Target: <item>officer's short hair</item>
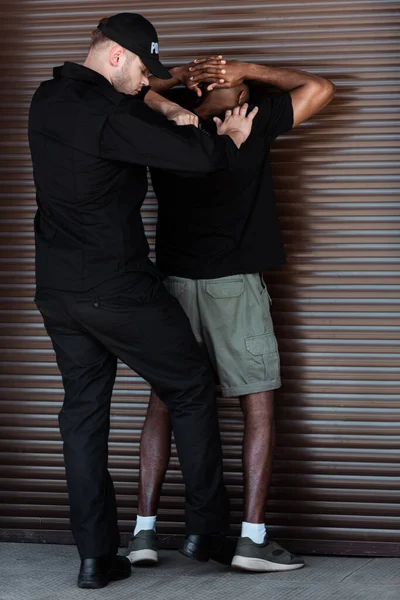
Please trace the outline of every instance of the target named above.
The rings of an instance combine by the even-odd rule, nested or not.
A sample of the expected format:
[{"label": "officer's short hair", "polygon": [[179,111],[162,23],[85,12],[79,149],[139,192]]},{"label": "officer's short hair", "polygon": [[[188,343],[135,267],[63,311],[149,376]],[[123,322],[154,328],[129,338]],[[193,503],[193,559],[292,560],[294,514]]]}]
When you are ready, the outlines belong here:
[{"label": "officer's short hair", "polygon": [[[91,36],[91,42],[90,49],[96,48],[106,44],[112,41],[111,39],[106,36],[97,28],[92,31]],[[100,20],[99,24],[106,24],[109,18],[105,17]]]}]

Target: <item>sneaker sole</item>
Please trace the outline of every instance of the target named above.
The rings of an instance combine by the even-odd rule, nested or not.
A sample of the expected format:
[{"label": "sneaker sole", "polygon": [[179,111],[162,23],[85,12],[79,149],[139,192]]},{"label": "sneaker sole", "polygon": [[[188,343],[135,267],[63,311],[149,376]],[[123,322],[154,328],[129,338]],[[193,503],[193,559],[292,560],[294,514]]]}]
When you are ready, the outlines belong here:
[{"label": "sneaker sole", "polygon": [[304,567],[304,563],[302,564],[291,564],[293,565],[281,564],[272,562],[262,559],[245,557],[236,555],[233,559],[231,565],[234,569],[257,572],[270,572],[287,571],[296,570]]},{"label": "sneaker sole", "polygon": [[142,549],[144,550],[131,551],[127,558],[130,560],[131,564],[135,564],[150,565],[158,563],[158,556],[156,551],[149,549]]}]

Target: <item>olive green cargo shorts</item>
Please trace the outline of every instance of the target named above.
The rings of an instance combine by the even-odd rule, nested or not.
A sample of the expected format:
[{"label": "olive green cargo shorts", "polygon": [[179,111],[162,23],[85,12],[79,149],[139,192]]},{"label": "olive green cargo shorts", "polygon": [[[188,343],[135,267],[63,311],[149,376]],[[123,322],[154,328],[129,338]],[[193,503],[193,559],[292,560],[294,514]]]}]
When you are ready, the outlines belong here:
[{"label": "olive green cargo shorts", "polygon": [[265,284],[261,276],[257,274],[236,275],[221,278],[195,280],[172,276],[167,277],[164,282],[167,289],[181,304],[190,321],[192,329],[199,344],[206,350],[221,388],[222,395],[226,397],[241,396],[247,394],[277,389],[281,386],[279,354],[270,311],[270,298]]}]

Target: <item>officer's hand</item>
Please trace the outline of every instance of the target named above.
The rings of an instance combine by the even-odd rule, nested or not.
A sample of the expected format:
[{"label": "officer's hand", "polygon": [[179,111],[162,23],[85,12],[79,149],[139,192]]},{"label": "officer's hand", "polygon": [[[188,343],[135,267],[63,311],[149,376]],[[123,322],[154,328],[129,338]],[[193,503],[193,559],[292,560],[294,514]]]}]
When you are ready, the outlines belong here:
[{"label": "officer's hand", "polygon": [[175,122],[176,125],[193,125],[196,127],[198,127],[199,120],[197,116],[191,112],[177,105],[175,109],[175,107],[168,111],[167,118],[169,120]]},{"label": "officer's hand", "polygon": [[229,135],[235,143],[239,148],[242,143],[246,141],[251,132],[253,120],[258,111],[258,107],[255,107],[247,116],[248,105],[246,102],[242,107],[238,106],[231,110],[226,110],[224,122],[217,117],[214,117],[214,121],[217,126],[217,131],[219,135]]}]

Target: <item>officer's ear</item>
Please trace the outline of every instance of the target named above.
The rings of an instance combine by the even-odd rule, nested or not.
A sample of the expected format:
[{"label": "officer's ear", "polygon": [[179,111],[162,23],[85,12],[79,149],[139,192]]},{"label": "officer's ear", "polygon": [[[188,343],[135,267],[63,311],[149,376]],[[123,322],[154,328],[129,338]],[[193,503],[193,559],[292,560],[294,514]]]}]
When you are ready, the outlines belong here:
[{"label": "officer's ear", "polygon": [[121,59],[125,52],[124,48],[122,46],[118,45],[112,45],[109,52],[109,58],[110,62],[113,67],[118,67],[120,63]]}]

